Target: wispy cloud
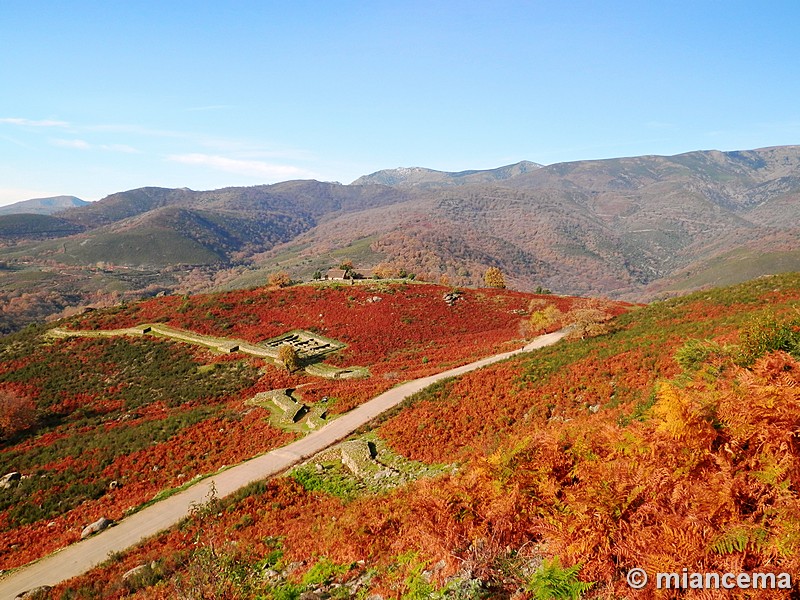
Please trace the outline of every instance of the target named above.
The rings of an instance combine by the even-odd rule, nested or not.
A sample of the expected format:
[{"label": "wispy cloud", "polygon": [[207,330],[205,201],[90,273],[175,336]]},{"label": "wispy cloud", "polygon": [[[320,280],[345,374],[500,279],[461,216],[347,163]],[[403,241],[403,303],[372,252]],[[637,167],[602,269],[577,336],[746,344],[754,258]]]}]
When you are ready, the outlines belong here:
[{"label": "wispy cloud", "polygon": [[30,149],[31,147],[30,145],[10,136],[0,135],[0,139],[7,141],[21,147]]},{"label": "wispy cloud", "polygon": [[185,109],[190,112],[203,111],[207,111],[222,110],[234,108],[236,107],[232,105],[210,105],[204,106],[192,107]]},{"label": "wispy cloud", "polygon": [[227,172],[270,180],[279,180],[291,178],[307,178],[314,177],[314,174],[298,167],[277,164],[254,160],[243,160],[205,154],[193,153],[189,154],[169,155],[166,160],[187,165],[205,167]]},{"label": "wispy cloud", "polygon": [[142,153],[134,147],[124,144],[104,144],[97,146],[102,150],[114,152],[118,152],[130,154],[137,154]]},{"label": "wispy cloud", "polygon": [[119,152],[132,154],[140,152],[135,148],[125,144],[93,144],[81,139],[51,139],[50,143],[56,146],[81,150],[98,150],[114,152]]},{"label": "wispy cloud", "polygon": [[91,145],[87,142],[83,140],[79,139],[52,139],[51,143],[56,146],[75,149],[83,150],[87,150],[91,149]]},{"label": "wispy cloud", "polygon": [[127,134],[146,137],[184,139],[191,139],[196,136],[185,132],[170,130],[158,129],[143,127],[138,125],[118,124],[94,124],[81,127],[82,130],[91,132],[106,133]]},{"label": "wispy cloud", "polygon": [[34,120],[23,118],[0,118],[0,123],[20,126],[33,127],[69,127],[69,123],[64,121],[54,120]]}]

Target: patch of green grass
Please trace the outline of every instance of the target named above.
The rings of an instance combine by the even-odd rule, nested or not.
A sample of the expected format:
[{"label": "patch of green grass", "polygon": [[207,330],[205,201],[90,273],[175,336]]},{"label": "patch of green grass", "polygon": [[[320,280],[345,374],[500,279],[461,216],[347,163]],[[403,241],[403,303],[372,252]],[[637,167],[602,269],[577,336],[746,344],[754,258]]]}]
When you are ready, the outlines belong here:
[{"label": "patch of green grass", "polygon": [[302,580],[302,584],[307,587],[312,586],[316,586],[329,583],[337,577],[346,573],[350,570],[350,565],[343,565],[335,563],[327,558],[323,557],[307,571]]},{"label": "patch of green grass", "polygon": [[[392,450],[385,441],[373,431],[365,434],[354,436],[345,442],[319,454],[308,463],[296,468],[289,474],[309,490],[320,490],[348,501],[360,496],[383,493],[414,480],[422,478],[433,478],[453,470],[455,466],[444,464],[428,464],[408,459]],[[342,448],[354,442],[369,450],[373,455],[371,459],[358,460],[358,476],[344,465],[341,456]],[[359,455],[359,451],[350,454],[350,460]]]},{"label": "patch of green grass", "polygon": [[347,501],[353,500],[360,495],[361,488],[355,480],[342,470],[336,468],[336,465],[331,465],[329,470],[318,471],[315,464],[308,464],[297,467],[291,471],[290,476],[309,491],[321,491]]}]

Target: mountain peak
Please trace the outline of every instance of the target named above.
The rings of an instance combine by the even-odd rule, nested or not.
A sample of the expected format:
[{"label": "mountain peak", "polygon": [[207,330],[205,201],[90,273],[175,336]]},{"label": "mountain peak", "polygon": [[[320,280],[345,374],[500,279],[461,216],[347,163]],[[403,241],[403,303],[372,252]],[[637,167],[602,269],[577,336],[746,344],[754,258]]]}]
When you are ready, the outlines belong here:
[{"label": "mountain peak", "polygon": [[469,170],[457,172],[449,172],[420,167],[404,167],[382,170],[361,177],[355,180],[351,185],[382,185],[402,187],[420,187],[427,188],[496,182],[503,181],[539,168],[543,165],[524,160],[513,164],[486,170]]},{"label": "mountain peak", "polygon": [[17,214],[32,214],[49,215],[68,208],[83,206],[90,203],[73,196],[61,195],[57,196],[26,200],[0,207],[0,215]]}]

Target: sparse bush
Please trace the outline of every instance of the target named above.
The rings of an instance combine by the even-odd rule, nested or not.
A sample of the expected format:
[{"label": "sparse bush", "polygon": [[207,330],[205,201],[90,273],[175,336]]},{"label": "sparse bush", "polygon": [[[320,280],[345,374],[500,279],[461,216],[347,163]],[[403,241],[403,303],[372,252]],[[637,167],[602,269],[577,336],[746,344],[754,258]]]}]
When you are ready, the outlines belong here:
[{"label": "sparse bush", "polygon": [[278,359],[288,371],[295,371],[299,369],[300,365],[298,351],[290,344],[284,344],[280,346],[278,353]]},{"label": "sparse bush", "polygon": [[289,275],[286,271],[280,271],[269,275],[268,282],[271,287],[282,288],[291,285],[292,281]]},{"label": "sparse bush", "polygon": [[31,399],[27,397],[9,390],[4,390],[0,389],[0,439],[10,438],[34,426],[36,421],[36,411],[34,403]]},{"label": "sparse bush", "polygon": [[769,352],[782,350],[800,359],[800,318],[779,320],[775,315],[770,313],[753,320],[741,330],[739,352],[737,363],[743,366],[750,366],[760,357]]},{"label": "sparse bush", "polygon": [[592,583],[581,582],[576,576],[580,569],[580,565],[565,568],[561,566],[560,559],[557,555],[551,560],[545,560],[540,567],[532,576],[526,589],[531,592],[536,600],[578,600],[582,594],[591,588]]},{"label": "sparse bush", "polygon": [[500,269],[496,267],[489,267],[484,275],[484,281],[487,287],[504,289],[506,286],[504,275]]},{"label": "sparse bush", "polygon": [[703,341],[695,339],[690,339],[681,347],[675,352],[675,360],[684,372],[692,372],[698,370],[714,356],[721,357],[729,356],[729,349],[718,344],[712,341]]},{"label": "sparse bush", "polygon": [[383,279],[390,279],[396,276],[396,271],[395,267],[387,263],[380,263],[373,269],[373,273],[376,278]]},{"label": "sparse bush", "polygon": [[606,334],[610,331],[609,321],[613,318],[610,314],[599,308],[589,307],[572,309],[567,315],[566,320],[572,328],[570,335],[570,339],[585,339],[595,337]]},{"label": "sparse bush", "polygon": [[564,316],[554,305],[547,305],[541,310],[536,311],[531,314],[529,320],[529,329],[532,334],[543,331],[555,324]]}]

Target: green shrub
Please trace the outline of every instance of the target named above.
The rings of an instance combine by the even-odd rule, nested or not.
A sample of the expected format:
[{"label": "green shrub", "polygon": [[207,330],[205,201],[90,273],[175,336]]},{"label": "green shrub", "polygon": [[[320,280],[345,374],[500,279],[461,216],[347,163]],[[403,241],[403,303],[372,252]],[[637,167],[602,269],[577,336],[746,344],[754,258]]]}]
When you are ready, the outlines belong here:
[{"label": "green shrub", "polygon": [[304,586],[315,586],[329,583],[338,576],[347,573],[350,569],[349,565],[339,565],[324,557],[314,565],[309,570],[304,576],[302,582]]},{"label": "green shrub", "polygon": [[768,313],[751,321],[740,332],[740,342],[737,363],[743,366],[750,366],[760,357],[769,352],[778,351],[785,351],[800,359],[800,318],[779,320],[773,313]]},{"label": "green shrub", "polygon": [[675,360],[684,372],[693,372],[699,370],[713,355],[723,356],[728,354],[728,349],[723,347],[716,343],[708,340],[704,341],[694,339],[690,339],[675,352]]},{"label": "green shrub", "polygon": [[590,589],[593,584],[582,582],[577,578],[577,574],[580,570],[580,565],[565,568],[561,566],[560,559],[557,555],[551,560],[545,560],[540,567],[532,576],[527,587],[527,591],[531,592],[536,600],[578,600],[582,594]]}]

